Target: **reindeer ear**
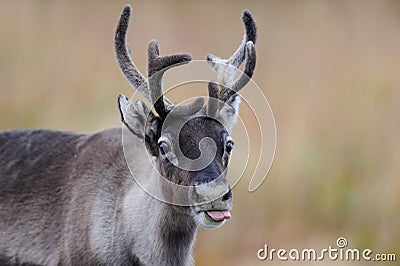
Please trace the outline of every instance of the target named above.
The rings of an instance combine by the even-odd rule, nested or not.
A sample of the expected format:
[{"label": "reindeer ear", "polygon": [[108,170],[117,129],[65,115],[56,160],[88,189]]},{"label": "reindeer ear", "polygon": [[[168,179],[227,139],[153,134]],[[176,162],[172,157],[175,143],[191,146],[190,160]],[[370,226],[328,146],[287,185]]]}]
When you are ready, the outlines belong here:
[{"label": "reindeer ear", "polygon": [[219,115],[222,120],[224,124],[228,129],[230,132],[236,123],[239,112],[239,107],[241,100],[241,98],[239,94],[234,94],[224,103],[222,107],[219,111]]},{"label": "reindeer ear", "polygon": [[140,138],[145,140],[146,146],[148,148],[152,155],[157,156],[158,154],[158,149],[157,142],[159,135],[161,127],[161,122],[159,118],[154,115],[146,105],[141,101],[136,101],[133,105],[124,94],[120,94],[118,98],[118,103],[122,121],[127,127],[131,132]]}]

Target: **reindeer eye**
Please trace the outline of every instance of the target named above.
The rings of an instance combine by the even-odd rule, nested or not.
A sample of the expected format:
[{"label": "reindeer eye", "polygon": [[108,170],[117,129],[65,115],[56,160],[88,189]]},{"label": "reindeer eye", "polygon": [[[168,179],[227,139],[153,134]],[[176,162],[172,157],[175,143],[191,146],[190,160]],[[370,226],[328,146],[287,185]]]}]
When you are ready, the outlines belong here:
[{"label": "reindeer eye", "polygon": [[235,143],[231,140],[229,140],[228,142],[227,140],[226,147],[226,151],[229,155],[230,154],[233,148],[234,144]]},{"label": "reindeer eye", "polygon": [[168,146],[167,143],[163,142],[165,141],[161,141],[157,144],[159,145],[160,152],[163,156],[164,155],[166,154],[168,150]]}]

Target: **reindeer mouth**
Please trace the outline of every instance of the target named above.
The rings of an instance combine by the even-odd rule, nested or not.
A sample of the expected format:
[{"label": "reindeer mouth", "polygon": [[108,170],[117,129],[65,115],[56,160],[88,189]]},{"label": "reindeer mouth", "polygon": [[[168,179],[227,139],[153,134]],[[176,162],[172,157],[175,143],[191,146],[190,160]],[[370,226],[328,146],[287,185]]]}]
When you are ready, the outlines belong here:
[{"label": "reindeer mouth", "polygon": [[221,226],[225,223],[226,220],[231,218],[231,214],[229,210],[225,209],[226,210],[200,210],[196,212],[194,212],[194,218],[197,222],[200,225],[205,228],[209,229],[213,229],[217,228]]},{"label": "reindeer mouth", "polygon": [[206,215],[207,218],[215,222],[220,222],[225,220],[226,219],[230,219],[231,217],[231,213],[227,210],[219,211],[213,210],[211,211],[204,211]]}]

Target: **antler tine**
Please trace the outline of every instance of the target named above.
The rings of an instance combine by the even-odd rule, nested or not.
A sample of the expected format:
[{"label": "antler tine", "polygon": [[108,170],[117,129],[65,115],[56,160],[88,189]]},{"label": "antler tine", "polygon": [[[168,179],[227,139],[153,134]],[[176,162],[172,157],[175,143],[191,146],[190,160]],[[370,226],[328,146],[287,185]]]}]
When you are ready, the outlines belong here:
[{"label": "antler tine", "polygon": [[254,44],[250,41],[246,44],[246,62],[245,66],[244,71],[241,75],[235,82],[232,86],[230,90],[225,90],[224,94],[222,95],[221,96],[221,100],[224,101],[228,100],[229,98],[241,90],[250,80],[254,73],[254,71],[256,64],[256,52]]},{"label": "antler tine", "polygon": [[207,109],[207,115],[213,117],[215,116],[218,109],[219,102],[218,104],[218,102],[220,91],[219,85],[216,83],[211,81],[207,83],[209,84],[208,85],[209,99]]},{"label": "antler tine", "polygon": [[180,53],[164,56],[159,56],[159,45],[157,41],[151,40],[148,46],[148,65],[149,87],[150,97],[155,109],[163,120],[173,108],[177,108],[174,112],[174,114],[184,114],[189,115],[199,111],[204,103],[204,99],[198,98],[195,102],[185,105],[175,106],[169,102],[163,94],[162,85],[162,79],[164,72],[172,67],[188,63],[192,60],[191,54]]},{"label": "antler tine", "polygon": [[249,10],[244,10],[242,14],[242,20],[244,24],[245,32],[241,45],[229,59],[227,63],[236,67],[237,68],[239,68],[245,58],[245,46],[246,46],[248,42],[252,42],[254,44],[256,43],[257,35],[257,30],[255,22]]},{"label": "antler tine", "polygon": [[[220,95],[220,99],[226,100],[245,86],[251,78],[253,74],[256,62],[256,53],[254,44],[256,43],[257,35],[257,30],[255,21],[249,10],[244,10],[242,14],[242,19],[245,31],[242,43],[229,59],[222,59],[214,55],[210,54],[207,56],[207,60],[212,69],[216,71],[218,75],[218,80],[222,87]],[[246,58],[246,63],[244,71],[240,77],[235,81],[233,81],[238,69]],[[230,90],[226,88],[227,86]]]},{"label": "antler tine", "polygon": [[153,106],[163,120],[171,110],[175,108],[174,114],[179,115],[191,115],[198,112],[204,104],[204,99],[200,97],[193,102],[189,104],[175,106],[163,95],[162,86],[162,78],[165,71],[172,67],[190,62],[192,58],[190,54],[181,53],[165,56],[159,56],[159,45],[157,41],[151,40],[148,46],[148,84],[145,78],[135,65],[130,56],[130,48],[126,41],[126,36],[132,9],[130,5],[126,5],[123,10],[115,33],[114,44],[117,61],[123,74],[134,88],[140,92]]},{"label": "antler tine", "polygon": [[151,99],[149,95],[146,79],[138,69],[135,65],[129,54],[130,54],[130,49],[126,41],[126,37],[132,9],[130,5],[126,5],[124,8],[117,26],[115,34],[114,43],[116,58],[122,73],[134,88],[140,92],[145,98],[151,102]]}]

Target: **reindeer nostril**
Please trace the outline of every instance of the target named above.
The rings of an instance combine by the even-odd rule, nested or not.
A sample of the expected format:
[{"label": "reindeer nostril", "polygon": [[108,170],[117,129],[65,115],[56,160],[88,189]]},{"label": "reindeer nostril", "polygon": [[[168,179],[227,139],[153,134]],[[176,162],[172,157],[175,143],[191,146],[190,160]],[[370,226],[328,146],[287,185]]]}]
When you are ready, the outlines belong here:
[{"label": "reindeer nostril", "polygon": [[222,201],[226,201],[230,199],[232,195],[231,190],[230,190],[225,194],[223,195],[222,200]]}]

